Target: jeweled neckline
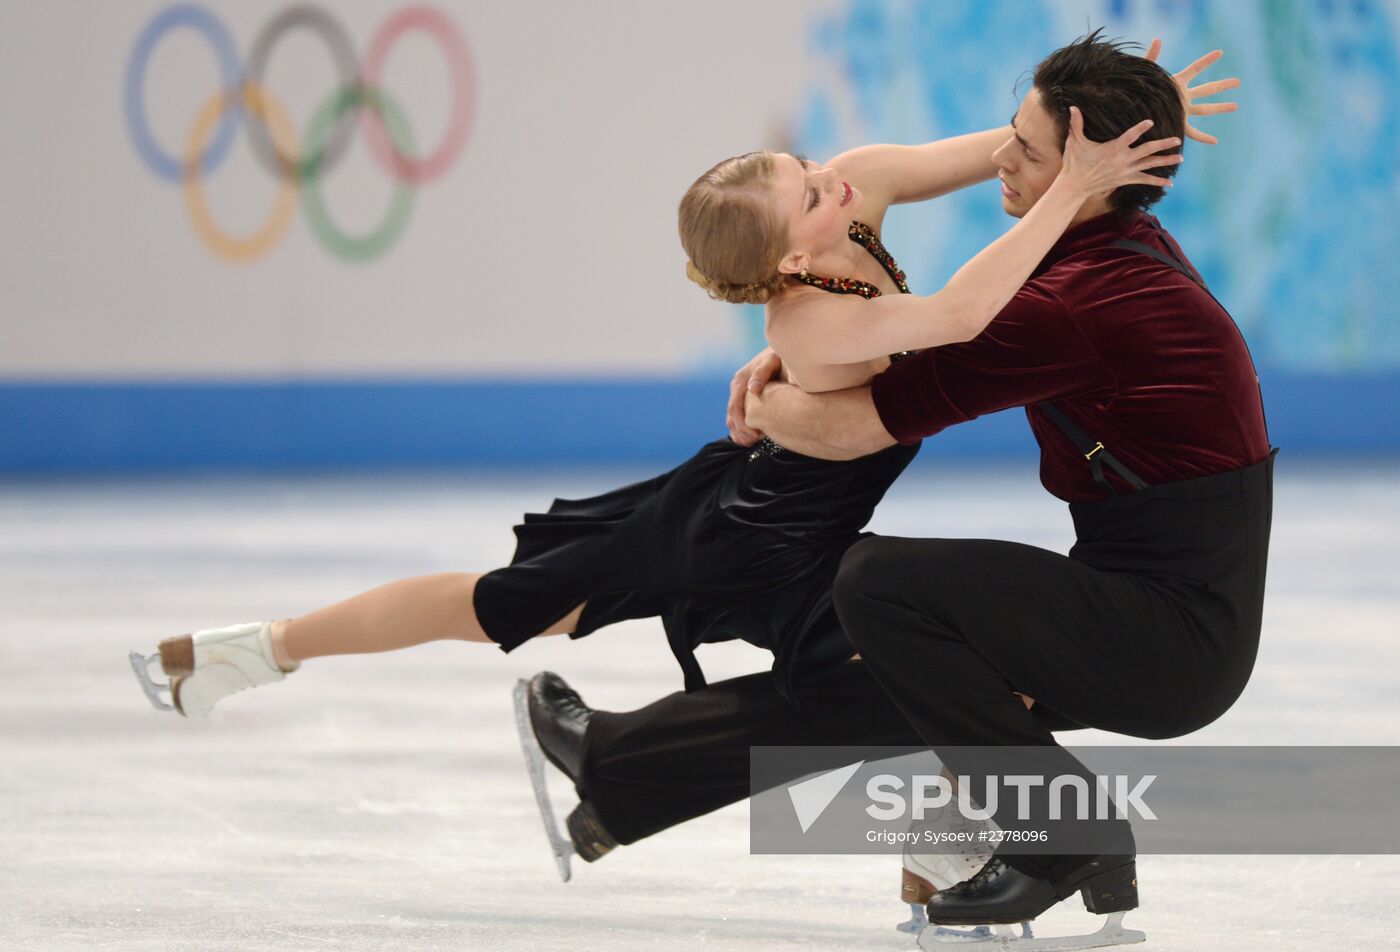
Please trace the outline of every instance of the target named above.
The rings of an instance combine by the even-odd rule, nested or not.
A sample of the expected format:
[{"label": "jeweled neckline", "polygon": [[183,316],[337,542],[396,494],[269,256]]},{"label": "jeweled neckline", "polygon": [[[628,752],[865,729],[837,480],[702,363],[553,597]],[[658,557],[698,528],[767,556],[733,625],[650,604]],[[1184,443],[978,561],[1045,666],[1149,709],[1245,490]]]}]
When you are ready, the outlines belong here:
[{"label": "jeweled neckline", "polygon": [[[911,293],[905,279],[905,275],[873,230],[867,224],[853,220],[848,230],[848,238],[866,248],[891,278],[902,294]],[[833,293],[854,294],[870,299],[881,295],[881,290],[871,283],[852,278],[829,278],[804,272],[792,276],[800,282]]]}]

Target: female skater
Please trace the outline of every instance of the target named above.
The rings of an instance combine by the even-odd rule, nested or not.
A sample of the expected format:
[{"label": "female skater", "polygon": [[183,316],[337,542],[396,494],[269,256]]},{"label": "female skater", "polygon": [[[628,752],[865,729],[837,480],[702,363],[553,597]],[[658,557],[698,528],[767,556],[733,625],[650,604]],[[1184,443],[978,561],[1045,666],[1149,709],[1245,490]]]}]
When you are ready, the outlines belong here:
[{"label": "female skater", "polygon": [[[512,564],[485,574],[445,573],[399,580],[297,618],[244,624],[165,639],[154,656],[132,655],[132,665],[153,703],[191,717],[205,716],[224,695],[279,680],[311,657],[393,650],[439,639],[493,642],[507,652],[535,636],[566,633],[576,638],[623,619],[660,616],[689,690],[705,684],[693,652],[699,643],[740,638],[773,651],[776,687],[791,700],[793,680],[853,657],[832,605],[831,588],[842,553],[857,540],[883,493],[916,454],[918,446],[897,446],[861,459],[836,463],[800,456],[767,440],[751,450],[725,439],[707,444],[686,463],[653,479],[585,500],[557,500],[546,514],[525,514]],[[680,230],[690,278],[720,300],[766,304],[766,332],[791,381],[811,391],[861,386],[903,352],[975,338],[1015,293],[1090,197],[1129,184],[1170,185],[1181,140],[1160,139],[1133,146],[1152,123],[1144,121],[1107,144],[1086,141],[1076,109],[1061,171],[1047,193],[1017,225],[962,267],[941,291],[914,297],[877,235],[890,203],[921,201],[992,177],[991,152],[1014,133],[1007,127],[916,147],[876,146],[855,149],[823,166],[791,155],[757,152],[723,161],[696,181],[680,204]],[[169,706],[147,672],[156,657],[171,680]]]}]

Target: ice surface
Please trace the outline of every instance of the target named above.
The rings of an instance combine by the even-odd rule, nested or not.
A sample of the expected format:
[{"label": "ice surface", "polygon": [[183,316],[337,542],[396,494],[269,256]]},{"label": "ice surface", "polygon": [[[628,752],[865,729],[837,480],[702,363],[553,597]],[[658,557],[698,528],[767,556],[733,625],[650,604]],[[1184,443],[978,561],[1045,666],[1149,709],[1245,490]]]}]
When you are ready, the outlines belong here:
[{"label": "ice surface", "polygon": [[[313,660],[285,682],[226,699],[207,723],[154,712],[132,678],[125,653],[191,629],[299,613],[402,575],[492,567],[510,558],[516,515],[560,497],[592,493],[651,473],[590,470],[549,473],[3,483],[0,493],[0,949],[219,950],[626,950],[913,949],[913,940],[892,928],[903,917],[897,857],[788,857],[747,855],[747,805],[738,805],[576,869],[573,883],[557,882],[512,728],[510,692],[515,679],[548,667],[565,674],[594,706],[623,710],[681,686],[657,623],[633,622],[577,642],[547,638],[507,656],[488,647],[441,642],[394,654]],[[1264,641],[1253,681],[1235,708],[1186,743],[1400,744],[1400,464],[1312,466],[1281,458]],[[1391,856],[1259,857],[1143,856],[1139,862],[1143,907],[1126,918],[1158,950],[1400,949],[1400,858]],[[1064,550],[1071,538],[1066,511],[1036,486],[1034,470],[967,465],[923,467],[895,488],[872,527],[887,534],[1008,538]],[[712,679],[767,667],[762,654],[741,644],[703,647],[699,656]],[[1038,935],[1088,930],[1098,923],[1072,901],[1037,920]],[[1075,743],[1122,740],[1078,732]],[[562,782],[555,802],[572,802]]]}]

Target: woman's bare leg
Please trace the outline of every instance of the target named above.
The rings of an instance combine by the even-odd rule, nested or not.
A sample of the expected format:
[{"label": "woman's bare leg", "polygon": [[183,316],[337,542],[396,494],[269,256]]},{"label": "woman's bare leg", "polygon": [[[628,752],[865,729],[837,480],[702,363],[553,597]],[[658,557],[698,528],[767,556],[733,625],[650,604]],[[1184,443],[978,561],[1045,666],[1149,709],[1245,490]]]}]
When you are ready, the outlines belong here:
[{"label": "woman's bare leg", "polygon": [[[491,642],[477,619],[474,607],[474,590],[481,573],[440,573],[395,581],[302,616],[272,623],[272,644],[279,664],[286,669],[301,661],[322,656],[390,651],[442,639]],[[582,611],[582,604],[540,634],[547,635],[573,632]]]}]

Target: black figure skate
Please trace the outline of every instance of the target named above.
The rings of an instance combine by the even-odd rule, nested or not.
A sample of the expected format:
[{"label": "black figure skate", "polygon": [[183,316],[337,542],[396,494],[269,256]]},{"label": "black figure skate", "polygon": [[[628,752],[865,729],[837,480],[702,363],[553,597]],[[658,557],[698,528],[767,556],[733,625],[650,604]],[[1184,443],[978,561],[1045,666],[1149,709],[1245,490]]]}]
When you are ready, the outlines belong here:
[{"label": "black figure skate", "polygon": [[566,882],[571,878],[571,857],[576,854],[588,862],[594,861],[618,845],[602,825],[591,803],[583,800],[566,819],[568,838],[562,835],[549,798],[544,767],[545,759],[576,783],[582,766],[584,733],[593,711],[562,678],[552,672],[541,672],[529,680],[518,680],[514,690],[515,715],[526,764],[551,850],[562,880]]},{"label": "black figure skate", "polygon": [[[1145,933],[1122,927],[1124,913],[1138,906],[1135,860],[1132,856],[1098,856],[1062,879],[1038,879],[1010,867],[996,855],[972,878],[931,896],[927,905],[927,916],[934,926],[962,926],[991,925],[991,935],[959,937],[927,927],[920,936],[919,946],[926,950],[943,950],[973,942],[989,943],[991,947],[1026,952],[1045,950],[1063,952],[1146,941]],[[1089,934],[1059,937],[1032,936],[1027,928],[1018,936],[1010,924],[1031,920],[1078,890],[1089,912],[1108,915],[1099,931]]]}]

